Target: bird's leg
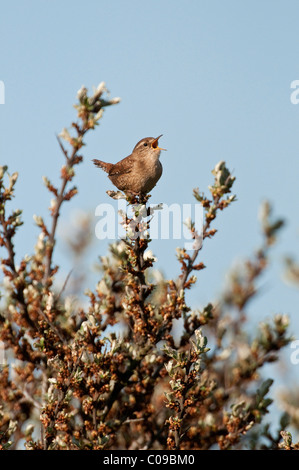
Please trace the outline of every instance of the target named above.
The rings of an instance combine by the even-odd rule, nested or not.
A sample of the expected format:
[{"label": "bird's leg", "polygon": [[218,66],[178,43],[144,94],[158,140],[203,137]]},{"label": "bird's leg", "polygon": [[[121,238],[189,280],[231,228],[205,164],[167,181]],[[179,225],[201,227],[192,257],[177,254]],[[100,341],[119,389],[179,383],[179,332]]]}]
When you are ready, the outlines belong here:
[{"label": "bird's leg", "polygon": [[136,193],[130,190],[126,190],[125,192],[128,203],[133,205],[138,203],[138,193]]},{"label": "bird's leg", "polygon": [[143,193],[139,193],[139,203],[145,205],[146,205],[146,204],[148,200],[151,196],[148,194]]}]

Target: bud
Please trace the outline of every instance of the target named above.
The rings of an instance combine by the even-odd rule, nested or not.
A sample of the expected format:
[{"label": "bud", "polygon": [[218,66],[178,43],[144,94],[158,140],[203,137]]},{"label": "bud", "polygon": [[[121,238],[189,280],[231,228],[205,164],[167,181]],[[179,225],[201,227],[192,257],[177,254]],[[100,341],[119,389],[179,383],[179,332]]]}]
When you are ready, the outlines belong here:
[{"label": "bud", "polygon": [[87,94],[87,89],[83,84],[82,87],[78,90],[77,95],[78,100],[81,102],[86,98]]},{"label": "bud", "polygon": [[68,130],[65,128],[64,127],[59,135],[59,137],[60,137],[65,140],[65,141],[70,142],[72,138],[71,137]]},{"label": "bud", "polygon": [[121,100],[121,98],[119,97],[114,97],[116,98],[111,98],[113,99],[109,100],[109,104],[116,104],[120,102]]},{"label": "bud", "polygon": [[35,222],[38,227],[43,227],[44,223],[42,218],[41,216],[37,216],[35,213],[33,216],[34,223]]},{"label": "bud", "polygon": [[4,166],[0,166],[0,179],[2,179],[4,175],[7,170],[8,167],[6,165]]},{"label": "bud", "polygon": [[106,88],[105,83],[103,80],[102,82],[100,82],[96,89],[95,93],[94,94],[95,96],[100,97],[105,90],[106,92]]},{"label": "bud", "polygon": [[14,172],[11,176],[11,182],[14,184],[17,180],[18,176],[18,172]]},{"label": "bud", "polygon": [[147,250],[146,252],[145,250],[144,256],[144,260],[146,260],[150,259],[155,262],[157,261],[157,259],[153,254],[151,250]]},{"label": "bud", "polygon": [[173,359],[172,361],[171,359],[169,362],[164,364],[165,368],[167,371],[169,375],[170,375],[173,369],[174,363]]},{"label": "bud", "polygon": [[100,120],[103,114],[103,109],[101,109],[95,114],[94,119],[96,121]]}]

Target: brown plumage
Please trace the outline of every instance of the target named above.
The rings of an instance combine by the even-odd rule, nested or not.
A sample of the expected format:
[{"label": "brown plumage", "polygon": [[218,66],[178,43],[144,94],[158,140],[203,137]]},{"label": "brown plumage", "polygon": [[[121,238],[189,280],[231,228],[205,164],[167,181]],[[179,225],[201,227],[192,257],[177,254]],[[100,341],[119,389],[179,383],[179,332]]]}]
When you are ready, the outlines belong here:
[{"label": "brown plumage", "polygon": [[141,139],[136,145],[130,155],[115,164],[108,163],[94,159],[93,161],[96,166],[102,169],[108,174],[109,178],[116,187],[122,191],[137,194],[145,194],[151,191],[162,175],[162,166],[159,159],[162,148],[158,147],[158,141],[161,135],[157,138],[149,137]]}]

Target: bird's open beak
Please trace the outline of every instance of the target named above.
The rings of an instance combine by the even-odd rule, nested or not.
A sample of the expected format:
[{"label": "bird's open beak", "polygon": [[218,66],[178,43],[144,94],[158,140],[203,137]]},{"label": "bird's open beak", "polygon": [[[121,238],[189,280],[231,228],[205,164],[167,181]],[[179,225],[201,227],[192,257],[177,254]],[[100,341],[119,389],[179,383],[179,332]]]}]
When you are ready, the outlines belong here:
[{"label": "bird's open beak", "polygon": [[166,149],[160,148],[158,145],[158,141],[162,135],[159,136],[155,139],[154,140],[151,144],[151,147],[155,149],[163,150],[167,150]]}]

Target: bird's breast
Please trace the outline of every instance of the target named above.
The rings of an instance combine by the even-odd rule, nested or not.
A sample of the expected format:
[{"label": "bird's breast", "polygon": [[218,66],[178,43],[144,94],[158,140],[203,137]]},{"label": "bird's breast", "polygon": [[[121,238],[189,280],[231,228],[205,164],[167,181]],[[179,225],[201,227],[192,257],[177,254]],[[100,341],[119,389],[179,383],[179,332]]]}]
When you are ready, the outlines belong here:
[{"label": "bird's breast", "polygon": [[159,159],[154,160],[148,159],[140,162],[141,169],[140,174],[140,192],[147,193],[151,191],[157,182],[160,178],[163,170],[162,165]]}]

